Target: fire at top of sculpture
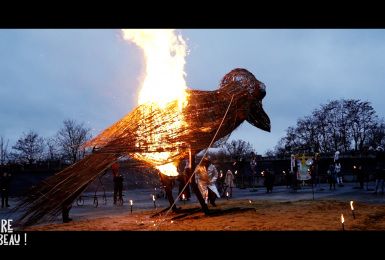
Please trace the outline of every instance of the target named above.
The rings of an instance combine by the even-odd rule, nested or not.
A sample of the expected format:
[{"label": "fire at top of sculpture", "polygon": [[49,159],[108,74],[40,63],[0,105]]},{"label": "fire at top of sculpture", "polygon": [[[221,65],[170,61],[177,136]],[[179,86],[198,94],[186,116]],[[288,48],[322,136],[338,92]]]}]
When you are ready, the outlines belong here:
[{"label": "fire at top of sculpture", "polygon": [[[121,157],[125,156],[145,163],[149,166],[157,168],[161,173],[171,176],[177,174],[175,166],[178,161],[186,157],[190,151],[197,152],[206,148],[214,141],[227,137],[245,120],[256,127],[266,131],[270,131],[270,121],[262,106],[262,100],[266,94],[265,85],[256,79],[253,74],[245,69],[237,68],[226,74],[221,81],[218,89],[211,91],[185,89],[177,94],[179,98],[174,98],[161,104],[146,100],[131,112],[90,141],[85,145],[95,148],[93,153],[87,156],[82,160],[45,180],[42,184],[34,188],[18,207],[27,209],[18,222],[22,225],[32,225],[47,217],[53,218],[61,212],[62,208],[72,203],[92,181],[113,163]],[[154,64],[150,64],[147,60],[147,73],[154,68]]]}]

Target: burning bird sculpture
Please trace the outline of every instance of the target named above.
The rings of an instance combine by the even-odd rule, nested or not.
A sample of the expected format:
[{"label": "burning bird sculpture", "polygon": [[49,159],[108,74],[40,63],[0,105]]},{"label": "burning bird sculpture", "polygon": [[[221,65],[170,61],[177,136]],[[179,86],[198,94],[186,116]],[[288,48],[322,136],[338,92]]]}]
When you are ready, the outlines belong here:
[{"label": "burning bird sculpture", "polygon": [[189,151],[198,152],[208,147],[211,142],[227,137],[245,120],[256,127],[266,131],[270,131],[270,119],[263,109],[262,100],[266,94],[265,85],[256,79],[253,74],[245,69],[238,68],[231,71],[223,77],[217,90],[212,91],[186,90],[186,103],[182,106],[176,101],[170,102],[163,107],[144,104],[138,107],[90,141],[85,145],[95,148],[93,153],[83,159],[46,180],[32,190],[19,206],[26,210],[19,220],[22,225],[31,225],[36,223],[44,217],[54,217],[61,213],[63,207],[72,203],[92,181],[100,175],[112,164],[121,157],[126,156],[145,163],[150,166],[158,168],[165,175],[175,175],[168,167],[174,167],[178,161],[187,157]]}]

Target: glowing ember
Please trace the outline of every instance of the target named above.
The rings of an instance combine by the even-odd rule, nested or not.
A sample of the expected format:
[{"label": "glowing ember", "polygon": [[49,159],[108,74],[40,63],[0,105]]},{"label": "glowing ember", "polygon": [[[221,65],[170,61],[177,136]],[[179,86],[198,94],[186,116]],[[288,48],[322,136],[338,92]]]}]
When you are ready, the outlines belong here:
[{"label": "glowing ember", "polygon": [[344,217],[342,213],[341,215],[341,222],[343,225],[344,221]]},{"label": "glowing ember", "polygon": [[350,205],[352,212],[354,210],[353,203],[353,201],[350,201]]},{"label": "glowing ember", "polygon": [[[143,50],[145,59],[146,69],[145,75],[139,96],[139,105],[146,104],[142,112],[145,117],[154,111],[159,109],[163,110],[167,109],[167,112],[173,120],[173,124],[164,125],[160,125],[161,129],[163,127],[166,133],[171,134],[182,126],[187,124],[182,115],[181,111],[187,104],[187,86],[185,80],[186,73],[184,72],[185,58],[187,54],[187,47],[185,42],[181,36],[176,34],[174,29],[147,29],[143,30],[133,29],[123,29],[123,38],[133,42]],[[178,174],[176,167],[173,163],[163,164],[172,154],[168,152],[158,152],[154,153],[135,154],[134,157],[144,160],[153,165],[162,173],[169,176],[177,176]],[[157,141],[154,143],[165,143],[167,136],[163,136],[154,134],[144,134],[148,140]],[[167,105],[175,101],[179,104],[173,108]],[[139,128],[139,134],[142,132]],[[152,122],[156,124],[160,122]]]}]

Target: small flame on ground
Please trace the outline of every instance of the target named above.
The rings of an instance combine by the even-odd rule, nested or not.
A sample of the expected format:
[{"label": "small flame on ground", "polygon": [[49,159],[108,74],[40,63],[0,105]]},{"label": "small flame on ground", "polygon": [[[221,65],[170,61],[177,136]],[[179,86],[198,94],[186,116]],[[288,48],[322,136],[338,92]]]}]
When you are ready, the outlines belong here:
[{"label": "small flame on ground", "polygon": [[130,205],[133,205],[133,200],[128,201],[130,202]]},{"label": "small flame on ground", "polygon": [[342,213],[341,215],[341,222],[343,225],[344,221],[344,217]]},{"label": "small flame on ground", "polygon": [[155,195],[152,195],[152,198],[154,202],[155,200]]},{"label": "small flame on ground", "polygon": [[350,204],[351,210],[354,210],[353,203],[353,201],[350,201]]}]

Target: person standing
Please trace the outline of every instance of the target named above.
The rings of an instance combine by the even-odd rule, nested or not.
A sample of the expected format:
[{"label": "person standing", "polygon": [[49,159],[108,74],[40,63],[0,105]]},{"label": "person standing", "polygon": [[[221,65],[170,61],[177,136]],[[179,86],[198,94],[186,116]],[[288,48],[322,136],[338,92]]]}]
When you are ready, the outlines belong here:
[{"label": "person standing", "polygon": [[338,151],[336,151],[334,157],[334,173],[335,171],[337,183],[339,187],[343,187],[343,178],[341,168],[340,157],[339,159],[340,152]]},{"label": "person standing", "polygon": [[11,174],[4,172],[0,178],[1,199],[2,203],[1,206],[2,208],[6,207],[10,207],[9,203],[8,202],[9,197],[9,193],[11,178]]},{"label": "person standing", "polygon": [[364,182],[365,178],[363,170],[361,163],[357,161],[354,165],[353,168],[353,172],[355,176],[356,174],[357,181],[359,184],[359,188],[362,189],[364,188]]},{"label": "person standing", "polygon": [[215,199],[220,197],[219,193],[215,184],[216,181],[218,177],[218,172],[215,166],[213,165],[208,157],[204,157],[201,164],[197,167],[196,176],[196,181],[199,189],[206,203],[206,205],[209,201],[211,205],[215,207],[216,206],[215,201]]},{"label": "person standing", "polygon": [[329,168],[327,172],[329,184],[330,186],[329,190],[331,190],[333,186],[334,191],[335,190],[336,180],[335,165],[330,163]]},{"label": "person standing", "polygon": [[291,178],[293,190],[297,190],[298,188],[298,184],[299,166],[300,162],[298,162],[298,157],[296,155],[292,154],[291,157],[291,168],[290,172],[291,174]]},{"label": "person standing", "polygon": [[255,186],[255,182],[257,178],[257,183],[258,183],[259,179],[257,175],[257,160],[256,156],[254,152],[251,152],[250,166],[251,172],[251,185],[250,185],[253,189]]},{"label": "person standing", "polygon": [[382,194],[384,194],[384,190],[385,174],[385,154],[383,150],[383,149],[378,147],[376,150],[377,154],[376,155],[376,179],[375,194],[378,194],[378,190],[380,187],[381,185],[381,190]]},{"label": "person standing", "polygon": [[120,166],[118,162],[116,162],[111,165],[112,174],[113,174],[114,193],[114,200],[113,204],[116,205],[118,197],[119,195],[119,198],[122,198],[122,191],[123,181],[123,177],[120,173]]},{"label": "person standing", "polygon": [[233,187],[235,187],[234,178],[234,176],[231,170],[230,169],[226,172],[225,179],[225,188],[222,194],[223,194],[224,196],[229,189],[229,197],[233,197],[232,196]]},{"label": "person standing", "polygon": [[265,181],[266,193],[272,192],[273,190],[274,183],[275,179],[274,173],[268,169],[267,168],[264,172]]}]

